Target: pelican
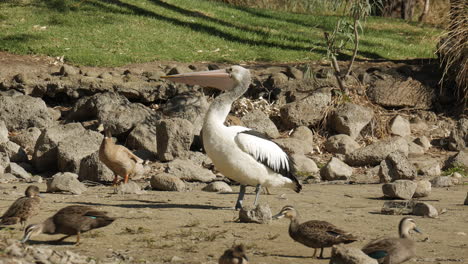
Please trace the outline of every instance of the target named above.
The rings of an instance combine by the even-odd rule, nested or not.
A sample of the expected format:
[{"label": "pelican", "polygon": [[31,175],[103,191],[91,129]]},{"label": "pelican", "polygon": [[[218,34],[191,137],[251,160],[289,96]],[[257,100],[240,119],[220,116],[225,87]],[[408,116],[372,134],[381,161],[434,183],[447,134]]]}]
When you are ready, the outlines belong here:
[{"label": "pelican", "polygon": [[288,187],[299,193],[303,188],[295,176],[294,164],[290,156],[278,145],[263,134],[245,127],[237,126],[226,127],[224,123],[230,111],[233,102],[239,98],[247,91],[251,81],[250,71],[240,66],[233,66],[226,69],[178,74],[163,77],[175,82],[215,88],[225,92],[215,98],[205,116],[202,131],[203,144],[206,152],[217,169],[226,177],[240,183],[240,192],[234,209],[241,209],[245,192],[247,185],[256,187],[254,206],[257,204],[261,187],[278,187],[283,186]]}]

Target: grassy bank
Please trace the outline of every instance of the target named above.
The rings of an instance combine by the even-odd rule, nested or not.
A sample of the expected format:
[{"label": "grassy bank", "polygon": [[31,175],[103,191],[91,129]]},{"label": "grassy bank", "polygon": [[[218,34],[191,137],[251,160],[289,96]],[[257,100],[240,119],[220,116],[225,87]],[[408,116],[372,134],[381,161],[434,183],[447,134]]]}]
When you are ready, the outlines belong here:
[{"label": "grassy bank", "polygon": [[[331,31],[337,17],[288,13],[232,6],[213,1],[165,0],[108,0],[104,1],[92,0],[11,0],[0,3],[0,50],[23,54],[41,54],[53,56],[64,56],[66,61],[82,65],[113,66],[137,62],[160,60],[171,60],[187,62],[198,61],[206,61],[236,63],[244,61],[271,61],[292,62],[322,59],[326,53],[323,37],[323,30]],[[424,27],[395,20],[372,18],[367,21],[359,55],[363,58],[376,59],[400,59],[433,57],[439,30],[431,27]]]}]

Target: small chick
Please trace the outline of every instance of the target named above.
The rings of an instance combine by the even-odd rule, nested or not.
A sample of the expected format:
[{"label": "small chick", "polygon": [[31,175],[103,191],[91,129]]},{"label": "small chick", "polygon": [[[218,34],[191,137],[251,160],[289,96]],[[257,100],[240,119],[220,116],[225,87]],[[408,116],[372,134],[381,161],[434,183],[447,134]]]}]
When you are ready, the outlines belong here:
[{"label": "small chick", "polygon": [[218,263],[221,264],[248,264],[248,259],[245,253],[245,249],[244,245],[240,244],[233,247],[234,248],[227,249],[224,253],[219,259]]},{"label": "small chick", "polygon": [[25,196],[17,199],[0,218],[0,224],[5,225],[14,225],[20,222],[23,230],[26,225],[26,223],[29,218],[38,214],[40,207],[41,201],[39,187],[32,185],[25,190]]}]

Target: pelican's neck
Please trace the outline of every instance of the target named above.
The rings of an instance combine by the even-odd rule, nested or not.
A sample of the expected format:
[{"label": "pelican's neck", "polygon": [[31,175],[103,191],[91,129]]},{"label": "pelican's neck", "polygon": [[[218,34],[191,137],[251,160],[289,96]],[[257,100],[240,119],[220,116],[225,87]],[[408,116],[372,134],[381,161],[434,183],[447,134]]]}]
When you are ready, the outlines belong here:
[{"label": "pelican's neck", "polygon": [[239,83],[235,88],[220,95],[213,101],[205,117],[204,122],[205,126],[210,124],[213,125],[223,125],[231,109],[233,102],[242,96],[247,90],[249,86],[249,83]]}]

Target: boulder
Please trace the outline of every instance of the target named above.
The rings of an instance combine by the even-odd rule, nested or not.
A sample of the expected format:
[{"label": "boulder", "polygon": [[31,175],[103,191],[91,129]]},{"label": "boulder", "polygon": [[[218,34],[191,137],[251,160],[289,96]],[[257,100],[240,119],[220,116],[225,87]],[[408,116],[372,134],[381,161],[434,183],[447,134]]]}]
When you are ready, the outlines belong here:
[{"label": "boulder", "polygon": [[205,182],[211,182],[216,179],[216,175],[209,170],[195,164],[193,161],[189,160],[175,159],[167,164],[166,172],[175,176],[182,180],[192,182],[192,181]]},{"label": "boulder", "polygon": [[410,163],[406,156],[402,153],[397,151],[390,154],[381,162],[380,167],[379,174],[380,182],[384,183],[402,179],[414,180],[417,175],[416,169],[412,163]]},{"label": "boulder", "polygon": [[414,194],[417,187],[417,185],[415,182],[408,180],[398,180],[396,181],[391,183],[387,183],[382,185],[382,189],[384,196],[391,198],[394,198],[408,200],[412,198]]},{"label": "boulder", "polygon": [[431,181],[432,187],[450,187],[454,185],[452,179],[452,177],[448,176],[440,176],[433,178]]},{"label": "boulder", "polygon": [[415,143],[420,146],[426,151],[431,147],[431,144],[429,140],[426,136],[420,136],[422,137],[418,137],[414,140],[414,144]]},{"label": "boulder", "polygon": [[11,141],[8,141],[8,142],[0,144],[0,152],[3,152],[7,154],[10,160],[10,161],[17,162],[24,162],[28,161],[28,158],[26,153],[23,148],[17,144]]},{"label": "boulder", "polygon": [[311,174],[318,173],[319,169],[314,161],[306,156],[302,154],[292,154],[291,156],[294,162],[296,170],[297,171],[302,173]]},{"label": "boulder", "polygon": [[271,120],[263,111],[256,109],[250,112],[249,112],[241,118],[241,120],[244,124],[247,127],[257,131],[261,133],[265,134],[271,138],[275,138],[279,137],[279,133],[277,128],[276,126]]},{"label": "boulder", "polygon": [[202,189],[202,191],[211,192],[228,192],[228,193],[232,192],[232,188],[226,183],[222,181],[216,181],[211,183],[210,183]]},{"label": "boulder", "polygon": [[345,163],[337,158],[333,157],[332,157],[330,161],[320,170],[320,174],[322,178],[322,179],[330,181],[339,180],[349,180],[349,178],[352,174],[353,173],[353,169]]},{"label": "boulder", "polygon": [[367,255],[361,250],[357,248],[350,247],[346,247],[342,244],[338,245],[333,245],[331,252],[330,264],[378,264],[377,260],[372,258]]},{"label": "boulder", "polygon": [[359,148],[360,148],[360,146],[354,139],[347,135],[343,134],[338,134],[340,135],[336,135],[329,137],[325,143],[325,147],[327,151],[331,153],[344,154],[348,154],[354,151]]},{"label": "boulder", "polygon": [[294,138],[280,138],[272,140],[289,153],[302,154],[306,154],[311,153],[314,151],[312,143],[310,143]]},{"label": "boulder", "polygon": [[425,202],[419,202],[415,204],[412,214],[418,216],[422,216],[427,217],[434,218],[438,217],[438,212],[436,208],[430,204]]},{"label": "boulder", "polygon": [[256,204],[258,205],[254,208],[248,207],[244,207],[240,209],[239,214],[239,221],[242,223],[253,223],[266,224],[270,223],[272,219],[272,215],[271,210],[268,204]]},{"label": "boulder", "polygon": [[172,118],[170,119],[165,119],[158,122],[156,126],[156,132],[157,150],[158,158],[162,161],[169,161],[173,160],[178,157],[185,157],[190,148],[194,137],[193,132],[193,126],[191,122],[185,119],[177,118]]},{"label": "boulder", "polygon": [[406,119],[400,116],[401,115],[396,115],[390,122],[390,132],[393,136],[394,135],[403,137],[408,136],[411,134],[410,122]]},{"label": "boulder", "polygon": [[331,101],[331,93],[330,89],[324,88],[323,89],[319,89],[307,95],[308,96],[290,103],[283,105],[280,109],[281,120],[286,127],[291,128],[302,126],[309,126],[316,125],[323,117],[323,113],[327,108]]},{"label": "boulder", "polygon": [[147,154],[146,157],[153,159],[157,157],[157,152],[156,129],[156,124],[150,125],[146,123],[142,123],[137,125],[131,132],[127,138],[126,146],[130,148],[135,150],[140,153],[142,152]]},{"label": "boulder", "polygon": [[8,132],[8,130],[4,121],[2,120],[0,120],[0,144],[1,144],[5,143],[9,141]]},{"label": "boulder", "polygon": [[429,196],[429,195],[431,191],[431,182],[427,180],[421,180],[416,182],[417,184],[417,186],[414,195],[413,193],[413,198],[418,198],[425,197]]},{"label": "boulder", "polygon": [[113,181],[114,177],[114,173],[105,165],[100,161],[98,151],[97,151],[81,159],[79,171],[79,175],[78,179],[81,181],[106,182]]},{"label": "boulder", "polygon": [[352,139],[356,139],[360,134],[361,130],[371,121],[374,115],[373,111],[371,109],[358,105],[350,103],[346,103],[336,109],[332,115],[331,120],[331,128],[340,134],[344,134],[349,135]]},{"label": "boulder", "polygon": [[449,149],[454,151],[461,150],[468,147],[468,118],[462,118],[458,120],[456,128],[455,128],[450,132],[449,139],[449,143],[448,147]]},{"label": "boulder", "polygon": [[402,152],[406,157],[408,153],[408,145],[405,139],[400,137],[394,137],[389,139],[379,141],[371,144],[367,146],[356,150],[350,153],[345,156],[345,162],[352,166],[373,166],[377,165],[389,155],[390,153],[398,151]]},{"label": "boulder", "polygon": [[309,144],[312,144],[313,142],[313,134],[311,130],[308,127],[304,126],[300,126],[295,129],[294,130],[290,137],[296,139],[300,140]]},{"label": "boulder", "polygon": [[184,182],[179,178],[171,174],[167,173],[162,173],[152,176],[152,177],[150,181],[152,189],[160,191],[174,191],[181,192],[186,190],[186,186]]},{"label": "boulder", "polygon": [[70,172],[66,172],[64,173],[58,173],[54,175],[49,179],[47,181],[47,192],[69,192],[73,194],[79,194],[83,193],[87,189],[85,185],[78,181],[78,175]]},{"label": "boulder", "polygon": [[[204,117],[209,107],[209,104],[206,99],[202,92],[194,91],[190,91],[185,93],[179,94],[171,98],[164,106],[162,110],[165,116],[171,118],[180,118],[188,120],[193,125],[193,129],[192,133],[199,136],[203,125]],[[257,127],[250,127],[255,129]]]},{"label": "boulder", "polygon": [[31,127],[44,128],[50,126],[52,123],[52,119],[49,114],[47,107],[44,101],[39,98],[32,97],[27,95],[22,95],[13,97],[4,96],[0,96],[0,113],[2,113],[0,119],[4,121],[8,130],[13,131],[24,129]]},{"label": "boulder", "polygon": [[35,152],[34,151],[35,146],[38,139],[41,134],[41,130],[39,128],[35,127],[31,127],[26,129],[18,131],[16,134],[11,136],[10,139],[13,143],[14,142],[19,145],[24,149],[27,154],[31,155]]},{"label": "boulder", "polygon": [[25,179],[29,179],[32,177],[30,173],[29,173],[22,167],[16,163],[13,162],[12,161],[6,169],[5,172],[13,175],[18,178]]},{"label": "boulder", "polygon": [[116,194],[143,194],[146,192],[140,189],[142,188],[136,183],[132,181],[128,181],[130,182],[124,183],[123,182],[117,186],[114,190]]},{"label": "boulder", "polygon": [[80,134],[73,137],[69,137],[59,142],[57,148],[57,162],[58,170],[62,172],[69,171],[67,172],[79,173],[80,165],[82,159],[94,153],[99,150],[100,145],[103,139],[103,135],[97,132],[84,129],[85,128],[80,128],[76,130],[78,130]]}]

